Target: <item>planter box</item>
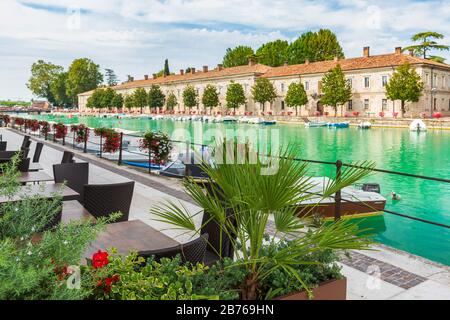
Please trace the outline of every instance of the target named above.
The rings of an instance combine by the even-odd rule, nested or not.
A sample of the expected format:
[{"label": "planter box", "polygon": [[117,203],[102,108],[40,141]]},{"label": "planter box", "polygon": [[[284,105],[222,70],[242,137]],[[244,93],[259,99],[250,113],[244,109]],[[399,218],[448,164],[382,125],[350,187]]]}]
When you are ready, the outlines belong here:
[{"label": "planter box", "polygon": [[[317,287],[313,289],[313,300],[346,300],[347,280],[348,279],[344,278],[343,279],[327,281],[321,284]],[[300,291],[275,298],[274,300],[309,300],[307,293],[304,291]]]}]

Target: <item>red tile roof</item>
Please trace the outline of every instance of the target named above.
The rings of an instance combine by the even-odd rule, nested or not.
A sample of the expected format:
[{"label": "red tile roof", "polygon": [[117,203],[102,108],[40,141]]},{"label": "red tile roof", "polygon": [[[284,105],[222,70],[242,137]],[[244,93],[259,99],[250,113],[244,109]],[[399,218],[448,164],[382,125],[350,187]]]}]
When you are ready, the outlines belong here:
[{"label": "red tile roof", "polygon": [[408,62],[411,64],[424,64],[450,69],[450,65],[445,64],[408,55],[402,54],[386,54],[384,55],[378,55],[366,57],[353,58],[347,59],[316,62],[311,63],[277,67],[272,69],[263,75],[263,77],[278,77],[295,75],[321,73],[325,73],[339,64],[344,71],[388,67],[395,67]]}]

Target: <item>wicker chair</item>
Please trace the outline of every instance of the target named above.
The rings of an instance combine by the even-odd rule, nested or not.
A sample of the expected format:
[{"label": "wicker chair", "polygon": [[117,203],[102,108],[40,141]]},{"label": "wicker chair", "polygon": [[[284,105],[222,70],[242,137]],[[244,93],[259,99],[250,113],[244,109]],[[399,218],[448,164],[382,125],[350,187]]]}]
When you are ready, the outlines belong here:
[{"label": "wicker chair", "polygon": [[7,142],[5,141],[0,141],[0,151],[6,151],[7,146]]},{"label": "wicker chair", "polygon": [[43,143],[39,142],[36,145],[36,146],[33,158],[33,163],[38,163],[40,158],[43,147]]},{"label": "wicker chair", "polygon": [[18,166],[19,171],[22,172],[28,172],[29,170],[30,162],[30,158],[22,158],[19,163]]},{"label": "wicker chair", "polygon": [[62,183],[66,180],[67,186],[79,193],[80,195],[77,200],[82,203],[84,199],[84,186],[89,183],[89,163],[67,163],[63,164],[59,164],[53,165],[53,174],[55,183]]},{"label": "wicker chair", "polygon": [[73,160],[74,156],[74,153],[69,151],[64,151],[63,156],[61,162],[61,164],[72,163],[76,162]]},{"label": "wicker chair", "polygon": [[154,256],[155,260],[159,261],[163,258],[172,258],[179,254],[181,257],[183,264],[188,262],[193,264],[200,263],[204,262],[209,235],[206,233],[195,239],[187,243],[155,253],[150,253],[146,254],[141,252],[139,255],[145,258],[152,256]]},{"label": "wicker chair", "polygon": [[[28,147],[31,145],[29,144],[27,143],[30,142],[31,144],[30,140],[30,136],[24,136],[21,147],[21,149],[24,148]],[[26,145],[28,144],[28,146]]]},{"label": "wicker chair", "polygon": [[[209,233],[209,240],[205,255],[205,259],[204,263],[209,266],[214,264],[215,262],[227,257],[232,259],[234,255],[234,251],[232,243],[230,238],[227,233],[223,232],[220,226],[215,220],[211,219],[209,214],[205,212],[203,216],[201,233]],[[228,219],[232,219],[231,215],[228,213]]]},{"label": "wicker chair", "polygon": [[96,218],[107,216],[112,213],[121,212],[122,214],[121,218],[115,222],[128,221],[130,208],[133,195],[135,181],[115,184],[93,185],[84,185],[84,207]]}]

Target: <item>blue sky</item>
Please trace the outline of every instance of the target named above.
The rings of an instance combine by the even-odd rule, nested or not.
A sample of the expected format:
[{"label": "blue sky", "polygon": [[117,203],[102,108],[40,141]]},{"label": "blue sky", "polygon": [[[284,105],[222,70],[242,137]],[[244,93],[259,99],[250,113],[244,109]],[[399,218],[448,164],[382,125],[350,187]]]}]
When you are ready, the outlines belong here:
[{"label": "blue sky", "polygon": [[[252,46],[255,50],[263,43],[277,39],[294,40],[301,32],[323,28],[332,29],[338,36],[347,57],[361,56],[363,46],[370,46],[372,54],[393,52],[395,47],[408,45],[410,36],[416,32],[430,30],[441,32],[447,37],[442,42],[450,45],[450,0],[414,1],[409,0],[387,1],[340,0],[326,1],[287,0],[120,0],[0,0],[0,99],[29,99],[33,97],[25,85],[30,75],[30,66],[35,60],[42,59],[67,67],[73,59],[81,57],[91,58],[103,68],[113,68],[123,81],[129,73],[137,79],[162,69],[165,57],[169,59],[172,72],[190,66],[200,68],[204,65],[214,66],[221,61],[226,48],[240,44]],[[450,62],[450,53],[444,53],[445,58]]]}]

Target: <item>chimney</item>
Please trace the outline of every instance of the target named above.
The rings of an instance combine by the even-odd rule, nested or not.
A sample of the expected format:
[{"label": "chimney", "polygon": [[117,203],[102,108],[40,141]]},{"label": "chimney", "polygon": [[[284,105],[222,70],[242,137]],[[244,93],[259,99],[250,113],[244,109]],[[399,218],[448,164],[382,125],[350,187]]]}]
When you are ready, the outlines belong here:
[{"label": "chimney", "polygon": [[134,77],[130,76],[130,82],[133,82],[134,81]]},{"label": "chimney", "polygon": [[149,76],[148,75],[144,75],[144,79],[147,80],[148,80]]},{"label": "chimney", "polygon": [[193,66],[191,69],[191,73],[194,74],[195,74],[196,70]]},{"label": "chimney", "polygon": [[157,74],[155,72],[153,75],[153,79],[157,79]]},{"label": "chimney", "polygon": [[310,63],[309,59],[306,59],[305,61],[305,65],[309,65]]},{"label": "chimney", "polygon": [[203,71],[204,73],[208,72],[208,66],[203,66]]},{"label": "chimney", "polygon": [[413,57],[414,55],[414,49],[409,49],[409,55]]},{"label": "chimney", "polygon": [[395,50],[395,54],[402,54],[402,47],[396,47]]},{"label": "chimney", "polygon": [[363,57],[369,57],[370,55],[370,47],[366,46],[368,47],[364,47],[363,50]]},{"label": "chimney", "polygon": [[184,70],[182,69],[180,69],[180,75],[184,75]]},{"label": "chimney", "polygon": [[217,67],[220,72],[223,68],[223,65],[222,64],[218,64]]},{"label": "chimney", "polygon": [[127,82],[131,82],[131,76],[129,75],[127,75]]},{"label": "chimney", "polygon": [[250,66],[254,66],[256,63],[255,59],[252,57],[250,57],[248,61],[249,61],[248,65]]}]

